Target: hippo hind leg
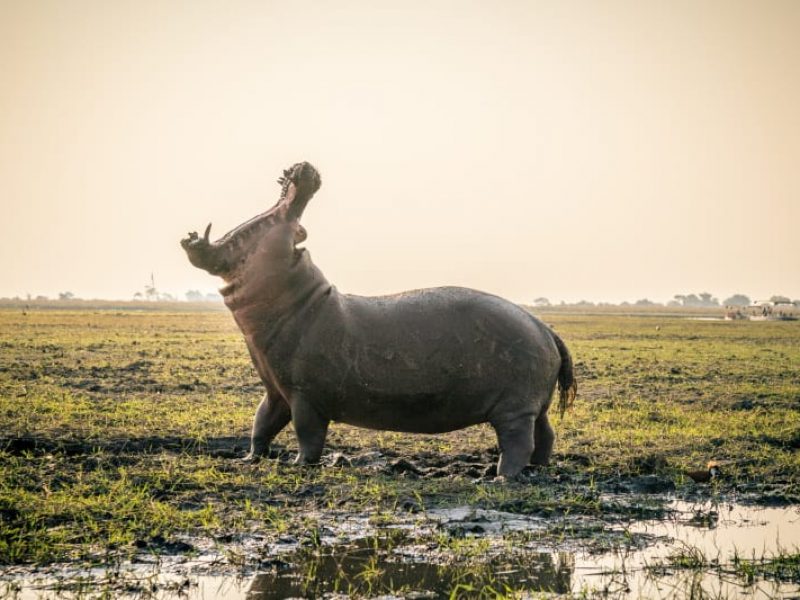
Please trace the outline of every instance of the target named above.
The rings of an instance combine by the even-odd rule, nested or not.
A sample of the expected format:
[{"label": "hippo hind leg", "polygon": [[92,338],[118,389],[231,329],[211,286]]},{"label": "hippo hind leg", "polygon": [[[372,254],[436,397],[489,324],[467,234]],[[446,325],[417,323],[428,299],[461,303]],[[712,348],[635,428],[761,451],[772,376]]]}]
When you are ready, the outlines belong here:
[{"label": "hippo hind leg", "polygon": [[555,439],[555,432],[550,424],[546,413],[542,412],[536,420],[534,426],[534,450],[531,457],[531,464],[545,466],[549,464],[550,457]]},{"label": "hippo hind leg", "polygon": [[500,449],[500,455],[497,470],[499,476],[511,479],[517,477],[524,467],[529,464],[534,448],[534,419],[532,415],[525,415],[510,419],[505,419],[499,422],[491,423],[496,432]]}]

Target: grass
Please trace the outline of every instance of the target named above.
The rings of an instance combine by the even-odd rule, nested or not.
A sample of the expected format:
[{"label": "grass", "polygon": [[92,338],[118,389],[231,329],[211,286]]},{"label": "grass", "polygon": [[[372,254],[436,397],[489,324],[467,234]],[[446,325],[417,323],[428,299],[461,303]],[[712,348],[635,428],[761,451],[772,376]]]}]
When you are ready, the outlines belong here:
[{"label": "grass", "polygon": [[703,548],[683,544],[664,560],[650,566],[648,570],[659,575],[669,571],[687,571],[698,573],[714,572],[719,577],[732,578],[744,586],[752,585],[757,581],[764,580],[795,584],[800,583],[800,554],[796,549],[789,551],[780,551],[774,554],[765,553],[760,556],[742,557],[736,551],[729,557],[709,558]]},{"label": "grass", "polygon": [[738,480],[754,477],[766,482],[787,477],[797,484],[800,419],[800,378],[796,365],[800,363],[799,328],[797,323],[706,322],[654,317],[601,318],[569,318],[553,323],[569,344],[577,360],[582,400],[563,426],[560,449],[592,448],[590,469],[625,472],[647,469],[660,455],[666,459],[665,469],[700,468],[711,458],[732,463],[726,470]]},{"label": "grass", "polygon": [[734,556],[732,573],[749,583],[752,583],[759,578],[781,581],[787,581],[800,584],[800,552],[796,551],[792,553],[780,554],[775,556],[746,559]]},{"label": "grass", "polygon": [[[275,440],[280,458],[246,466],[232,459],[244,452],[255,406],[263,393],[239,333],[228,313],[101,310],[36,310],[0,309],[0,565],[37,565],[55,561],[89,564],[130,557],[144,549],[157,554],[175,552],[175,539],[220,545],[255,531],[271,540],[288,535],[302,538],[320,511],[347,513],[370,511],[375,522],[388,522],[407,505],[422,509],[463,504],[542,516],[568,513],[637,517],[642,505],[609,504],[599,492],[618,482],[651,475],[677,484],[679,491],[717,493],[734,488],[797,503],[800,495],[800,322],[710,322],[649,313],[645,315],[547,313],[543,315],[567,343],[575,360],[580,393],[573,410],[559,423],[554,465],[527,484],[478,484],[451,465],[455,460],[487,466],[494,458],[495,434],[486,425],[440,436],[419,436],[332,426],[327,447],[354,459],[378,451],[390,461],[403,456],[444,476],[417,477],[376,467],[370,460],[336,467],[300,468],[287,462],[297,446],[290,427]],[[697,487],[683,475],[685,470],[701,468],[711,458],[723,463],[723,478],[713,487]],[[767,577],[766,565],[751,566]]]}]

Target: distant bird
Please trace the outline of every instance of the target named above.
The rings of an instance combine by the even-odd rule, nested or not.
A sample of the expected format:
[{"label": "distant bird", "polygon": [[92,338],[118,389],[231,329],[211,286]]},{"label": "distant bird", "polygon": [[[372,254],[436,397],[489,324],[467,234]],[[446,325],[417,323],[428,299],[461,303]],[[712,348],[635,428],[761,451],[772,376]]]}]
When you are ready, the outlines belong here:
[{"label": "distant bird", "polygon": [[708,462],[705,470],[686,471],[686,475],[692,479],[695,483],[706,483],[716,478],[720,475],[720,471],[718,463],[715,461]]}]

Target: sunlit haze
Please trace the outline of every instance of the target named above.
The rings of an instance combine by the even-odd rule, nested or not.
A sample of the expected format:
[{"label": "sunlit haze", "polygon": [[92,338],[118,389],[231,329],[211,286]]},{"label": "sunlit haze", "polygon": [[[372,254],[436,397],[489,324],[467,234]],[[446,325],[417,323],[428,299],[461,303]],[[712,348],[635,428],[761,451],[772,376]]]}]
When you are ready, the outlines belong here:
[{"label": "sunlit haze", "polygon": [[154,277],[157,288],[183,298],[186,290],[214,291],[222,282],[190,265],[178,241],[212,221],[214,238],[275,203],[281,169],[304,159],[318,167],[324,184],[306,210],[307,247],[317,265],[342,292],[372,295],[446,284],[469,286],[525,303],[543,295],[553,301],[666,301],[676,294],[710,292],[721,299],[739,291],[757,300],[777,293],[800,299],[800,2],[464,2],[183,2],[6,0],[0,3],[0,246],[0,296],[49,295],[70,291],[83,298],[129,299]]}]

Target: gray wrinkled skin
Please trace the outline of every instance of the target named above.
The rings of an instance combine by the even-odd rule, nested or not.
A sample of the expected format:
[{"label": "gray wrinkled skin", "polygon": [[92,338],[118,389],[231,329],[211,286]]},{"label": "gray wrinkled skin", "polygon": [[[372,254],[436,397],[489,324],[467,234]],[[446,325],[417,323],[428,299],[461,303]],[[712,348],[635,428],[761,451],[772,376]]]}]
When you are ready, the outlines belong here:
[{"label": "gray wrinkled skin", "polygon": [[300,163],[283,172],[281,198],[273,208],[242,225],[216,242],[209,242],[209,229],[201,239],[195,232],[181,242],[192,264],[222,277],[227,283],[221,292],[243,334],[254,364],[268,392],[255,413],[250,460],[266,454],[274,437],[292,420],[299,442],[299,464],[318,462],[331,420],[366,428],[417,433],[440,433],[487,422],[495,428],[501,451],[497,474],[514,478],[527,464],[548,464],[555,436],[546,414],[558,382],[563,407],[573,399],[576,388],[570,355],[562,341],[547,326],[513,303],[482,292],[453,287],[418,290],[384,297],[363,297],[338,293],[311,261],[308,251],[295,246],[307,238],[299,219],[307,203],[321,185],[319,175],[309,163]]}]

